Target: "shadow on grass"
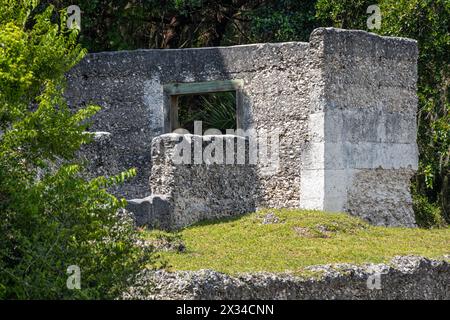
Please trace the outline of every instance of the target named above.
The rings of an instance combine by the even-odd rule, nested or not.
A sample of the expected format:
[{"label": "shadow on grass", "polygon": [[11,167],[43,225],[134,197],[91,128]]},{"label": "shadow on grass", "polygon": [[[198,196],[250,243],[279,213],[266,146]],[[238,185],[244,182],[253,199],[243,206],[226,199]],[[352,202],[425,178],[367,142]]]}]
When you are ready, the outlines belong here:
[{"label": "shadow on grass", "polygon": [[250,216],[251,215],[255,213],[256,212],[247,212],[249,213],[245,213],[228,217],[217,219],[211,219],[203,220],[179,230],[176,232],[181,232],[184,230],[188,230],[197,227],[202,226],[200,227],[206,226],[210,226],[215,225],[232,222],[237,221]]}]

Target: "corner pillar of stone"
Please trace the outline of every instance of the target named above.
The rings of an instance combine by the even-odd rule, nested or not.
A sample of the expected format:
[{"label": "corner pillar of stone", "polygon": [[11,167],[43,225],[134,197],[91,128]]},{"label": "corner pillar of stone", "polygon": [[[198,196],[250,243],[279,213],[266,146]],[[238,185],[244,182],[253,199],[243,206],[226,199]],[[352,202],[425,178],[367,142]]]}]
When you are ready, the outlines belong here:
[{"label": "corner pillar of stone", "polygon": [[384,37],[361,31],[320,28],[311,33],[309,52],[310,109],[309,122],[309,140],[307,150],[302,156],[301,165],[300,207],[334,212],[345,211],[362,218],[376,225],[401,226],[414,226],[415,222],[410,191],[410,180],[418,167],[418,153],[416,141],[416,122],[417,100],[416,90],[418,49],[416,41],[400,38]]}]

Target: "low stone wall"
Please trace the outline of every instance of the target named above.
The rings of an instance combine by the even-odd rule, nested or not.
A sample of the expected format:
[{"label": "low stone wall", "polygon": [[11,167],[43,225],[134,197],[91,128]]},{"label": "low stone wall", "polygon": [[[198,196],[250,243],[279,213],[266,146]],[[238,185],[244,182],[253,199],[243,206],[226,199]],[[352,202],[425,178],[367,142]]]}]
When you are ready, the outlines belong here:
[{"label": "low stone wall", "polygon": [[[152,146],[152,170],[150,180],[152,196],[142,199],[129,200],[128,210],[136,214],[137,224],[172,230],[181,228],[199,221],[216,219],[255,211],[255,201],[258,185],[255,170],[255,165],[249,164],[247,158],[241,163],[235,148],[239,145],[243,146],[243,155],[248,154],[248,144],[245,138],[230,135],[208,136],[184,135],[172,133],[159,136],[153,139]],[[197,142],[200,152],[194,152]],[[223,152],[219,157],[219,147]],[[208,152],[213,157],[205,157]],[[233,147],[227,150],[227,144]],[[199,155],[204,159],[195,159]]]},{"label": "low stone wall", "polygon": [[277,299],[281,300],[292,299],[411,299],[450,299],[450,263],[446,260],[431,260],[421,257],[407,256],[394,258],[389,264],[370,264],[359,266],[346,264],[318,266],[307,268],[311,271],[321,273],[319,277],[304,278],[286,274],[261,273],[245,274],[233,277],[210,270],[173,272],[157,271],[149,271],[143,272],[136,285],[123,295],[123,299],[193,299],[197,300],[210,299],[224,300],[241,299]]}]

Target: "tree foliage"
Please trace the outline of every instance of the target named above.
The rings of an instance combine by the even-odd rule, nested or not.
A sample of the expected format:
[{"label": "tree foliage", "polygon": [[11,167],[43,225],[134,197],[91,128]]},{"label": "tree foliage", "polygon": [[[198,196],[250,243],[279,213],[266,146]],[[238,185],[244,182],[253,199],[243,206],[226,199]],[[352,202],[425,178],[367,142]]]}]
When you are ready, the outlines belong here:
[{"label": "tree foliage", "polygon": [[[65,73],[81,59],[86,52],[77,43],[77,34],[64,28],[64,16],[59,24],[54,22],[55,13],[52,7],[37,7],[37,0],[0,0],[0,222],[0,298],[109,298],[117,296],[135,273],[151,260],[150,253],[137,244],[136,235],[129,217],[116,213],[125,203],[108,194],[106,187],[132,175],[133,171],[109,179],[102,177],[87,182],[80,175],[83,169],[74,156],[81,145],[90,141],[90,136],[85,133],[88,118],[99,109],[93,105],[74,113],[70,111],[63,96]],[[67,267],[75,264],[81,268],[81,290],[70,290],[66,287]]]},{"label": "tree foliage", "polygon": [[[179,48],[228,45],[269,41],[288,41],[297,40],[306,41],[315,25],[315,0],[207,0],[81,0],[77,2],[82,11],[82,21],[81,42],[91,51],[102,51],[145,48]],[[60,10],[72,4],[71,0],[44,0],[53,4]]]}]

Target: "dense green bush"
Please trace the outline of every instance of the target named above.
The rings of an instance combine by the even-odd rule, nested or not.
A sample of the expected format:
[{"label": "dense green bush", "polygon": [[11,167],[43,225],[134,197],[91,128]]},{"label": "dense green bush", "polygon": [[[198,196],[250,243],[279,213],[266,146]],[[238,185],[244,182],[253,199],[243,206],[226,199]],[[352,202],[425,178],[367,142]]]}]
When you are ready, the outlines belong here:
[{"label": "dense green bush", "polygon": [[248,36],[251,42],[270,42],[293,41],[308,41],[310,34],[314,28],[318,26],[315,16],[315,0],[305,0],[301,1],[295,0],[276,0],[274,1],[265,1],[264,5],[256,7],[252,10],[248,11],[243,14],[248,20],[247,26],[248,30]]},{"label": "dense green bush", "polygon": [[[56,15],[51,7],[36,9],[37,1],[0,0],[0,273],[0,299],[55,298],[114,298],[127,286],[133,275],[152,260],[151,252],[139,245],[130,217],[118,213],[124,202],[107,193],[106,188],[113,183],[120,182],[133,175],[133,170],[108,179],[102,177],[89,181],[84,180],[80,173],[83,169],[74,156],[79,147],[90,140],[90,136],[84,133],[88,118],[99,109],[92,106],[75,113],[70,111],[63,97],[64,74],[82,58],[85,52],[76,42],[76,32],[65,29],[63,16],[59,24],[52,22]],[[67,269],[71,265],[78,265],[81,271],[81,290],[70,290],[66,287]]]},{"label": "dense green bush", "polygon": [[[168,48],[214,46],[220,45],[222,42],[237,38],[241,39],[242,33],[239,33],[237,23],[241,21],[242,13],[249,11],[264,4],[267,0],[148,0],[144,1],[128,0],[81,0],[76,2],[82,10],[82,23],[81,42],[92,51],[102,51],[145,48]],[[60,10],[73,4],[73,0],[42,0],[55,5]],[[236,31],[229,33],[230,27]]]},{"label": "dense green bush", "polygon": [[415,213],[416,222],[421,228],[446,227],[446,223],[442,216],[440,207],[436,205],[429,202],[428,198],[422,195],[413,193],[413,205]]}]

